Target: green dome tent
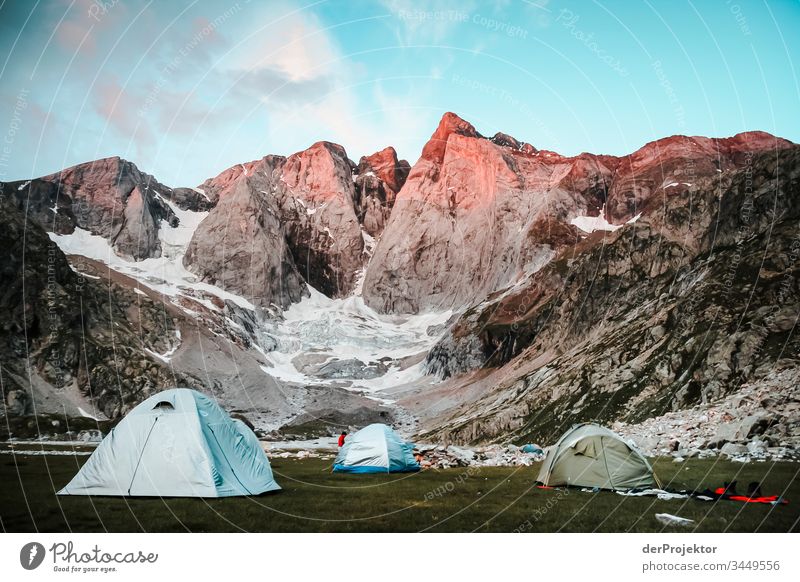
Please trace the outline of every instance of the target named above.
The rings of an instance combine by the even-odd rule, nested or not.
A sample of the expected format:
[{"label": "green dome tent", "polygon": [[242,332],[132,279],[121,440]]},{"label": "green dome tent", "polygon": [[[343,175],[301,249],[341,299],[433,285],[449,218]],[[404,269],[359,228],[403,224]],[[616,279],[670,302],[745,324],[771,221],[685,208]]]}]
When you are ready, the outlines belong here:
[{"label": "green dome tent", "polygon": [[141,402],[109,433],[73,479],[57,494],[66,495],[221,497],[259,494],[281,489],[273,478],[270,464],[255,435],[243,422],[233,419],[212,400],[199,392],[188,389],[171,389],[159,393]]},{"label": "green dome tent", "polygon": [[573,426],[553,446],[548,448],[545,459],[536,480],[546,486],[569,486],[588,487],[615,490],[626,490],[645,487],[660,487],[661,485],[650,464],[641,453],[622,439],[619,435],[608,429],[594,424],[586,423]]}]

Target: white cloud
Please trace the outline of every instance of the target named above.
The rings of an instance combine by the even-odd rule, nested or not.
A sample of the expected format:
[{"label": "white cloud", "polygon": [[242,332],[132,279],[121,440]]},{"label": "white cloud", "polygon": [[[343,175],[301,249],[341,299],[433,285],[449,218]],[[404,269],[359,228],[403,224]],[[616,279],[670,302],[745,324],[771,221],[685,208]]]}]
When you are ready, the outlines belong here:
[{"label": "white cloud", "polygon": [[341,57],[328,31],[315,15],[306,11],[301,12],[292,9],[290,5],[281,4],[282,8],[277,10],[274,4],[269,5],[269,17],[263,19],[253,18],[260,25],[244,34],[245,38],[235,49],[227,66],[232,69],[252,71],[269,70],[280,72],[293,82],[306,81],[329,75],[337,68],[337,64]]}]

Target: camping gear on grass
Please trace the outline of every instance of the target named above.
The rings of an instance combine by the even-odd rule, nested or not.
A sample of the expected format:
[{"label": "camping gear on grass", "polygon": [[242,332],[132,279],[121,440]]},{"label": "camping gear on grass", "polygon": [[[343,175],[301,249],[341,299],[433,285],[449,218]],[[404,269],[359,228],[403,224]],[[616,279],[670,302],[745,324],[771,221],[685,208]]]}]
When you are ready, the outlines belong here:
[{"label": "camping gear on grass", "polygon": [[725,482],[723,487],[718,487],[713,490],[707,489],[701,492],[693,492],[694,497],[703,497],[715,500],[728,500],[749,503],[756,503],[776,505],[785,505],[790,502],[779,495],[764,495],[761,490],[761,484],[758,482],[751,482],[748,487],[748,493],[745,495],[737,492],[737,480],[730,483]]},{"label": "camping gear on grass", "polygon": [[377,473],[418,471],[420,467],[413,454],[414,448],[412,444],[404,442],[391,427],[381,424],[372,424],[347,437],[335,460],[333,472],[364,473]]},{"label": "camping gear on grass", "polygon": [[666,513],[656,513],[655,516],[656,520],[666,526],[675,526],[688,527],[696,523],[694,520]]},{"label": "camping gear on grass", "polygon": [[686,492],[666,489],[632,489],[625,491],[616,491],[617,494],[622,496],[639,497],[656,497],[661,500],[689,499],[690,494]]},{"label": "camping gear on grass", "polygon": [[546,456],[536,480],[546,486],[558,486],[597,487],[602,489],[625,490],[636,488],[661,488],[661,484],[643,455],[613,431],[595,424],[586,423],[572,426],[553,446],[548,448]]},{"label": "camping gear on grass", "polygon": [[58,495],[86,495],[184,497],[222,497],[259,494],[280,489],[273,476],[270,464],[255,435],[242,421],[233,419],[212,400],[197,391],[182,388],[163,391],[141,402],[109,433],[68,485],[59,491]]}]

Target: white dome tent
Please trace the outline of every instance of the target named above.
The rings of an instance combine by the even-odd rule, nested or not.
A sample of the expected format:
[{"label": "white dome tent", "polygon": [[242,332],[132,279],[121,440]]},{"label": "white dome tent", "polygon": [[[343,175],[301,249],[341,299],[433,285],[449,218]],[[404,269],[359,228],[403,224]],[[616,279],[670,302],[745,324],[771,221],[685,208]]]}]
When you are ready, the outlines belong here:
[{"label": "white dome tent", "polygon": [[219,497],[255,495],[280,489],[273,476],[270,464],[255,435],[243,422],[233,419],[212,400],[197,391],[183,388],[163,391],[141,402],[110,432],[68,485],[59,491],[58,495],[82,495],[188,497]]},{"label": "white dome tent", "polygon": [[372,424],[347,437],[334,462],[333,472],[362,473],[382,473],[419,471],[420,467],[413,455],[413,445],[403,441],[397,433],[389,426],[382,424]]}]

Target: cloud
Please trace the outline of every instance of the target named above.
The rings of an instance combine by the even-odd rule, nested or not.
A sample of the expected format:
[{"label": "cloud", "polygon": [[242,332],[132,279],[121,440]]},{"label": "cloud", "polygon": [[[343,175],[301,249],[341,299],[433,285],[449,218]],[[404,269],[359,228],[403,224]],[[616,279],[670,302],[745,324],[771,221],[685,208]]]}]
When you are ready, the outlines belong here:
[{"label": "cloud", "polygon": [[91,33],[89,26],[84,26],[74,21],[64,21],[57,28],[55,38],[61,47],[71,52],[79,51],[87,55],[94,55],[96,48],[96,43]]},{"label": "cloud", "polygon": [[282,9],[276,9],[276,5],[270,4],[269,17],[252,19],[259,24],[243,36],[250,37],[239,45],[230,68],[249,71],[269,70],[282,74],[292,82],[300,82],[331,75],[338,69],[342,57],[328,30],[315,14],[305,11],[295,11],[291,5],[281,4]]},{"label": "cloud", "polygon": [[77,51],[83,58],[97,56],[98,50],[99,37],[118,28],[126,19],[128,15],[125,5],[120,2],[109,2],[103,3],[96,0],[76,0],[68,2],[64,0],[53,3],[48,7],[50,20],[55,27],[55,42],[70,55]]},{"label": "cloud", "polygon": [[[215,168],[214,163],[229,163],[233,151],[256,157],[270,153],[290,154],[322,139],[341,143],[355,159],[391,144],[397,146],[400,154],[410,157],[418,153],[416,144],[402,149],[403,136],[418,132],[427,136],[438,115],[425,113],[426,90],[401,84],[385,86],[378,76],[371,86],[358,63],[343,55],[329,27],[316,15],[289,3],[271,3],[268,8],[230,8],[223,12],[205,9],[184,15],[174,10],[170,16],[149,9],[130,33],[132,39],[115,50],[107,69],[91,91],[91,112],[100,118],[103,145],[128,147],[134,160],[153,170],[155,166],[174,182],[193,182],[197,171],[207,175],[225,168]],[[196,165],[176,179],[174,165],[166,161],[187,159]],[[157,40],[153,30],[158,22],[168,22],[178,16],[166,35]],[[95,72],[87,69],[82,78],[71,77],[73,86],[93,77]],[[118,36],[127,24],[118,21],[108,38]],[[217,151],[212,144],[231,143],[229,153]],[[109,39],[95,46],[101,57]],[[127,69],[144,57],[135,70]],[[93,125],[81,119],[84,128]]]},{"label": "cloud", "polygon": [[94,94],[94,100],[93,104],[95,112],[112,128],[124,137],[130,139],[139,144],[152,142],[152,134],[147,123],[143,123],[138,113],[142,104],[140,96],[130,89],[123,88],[116,77],[111,76],[98,84]]}]

